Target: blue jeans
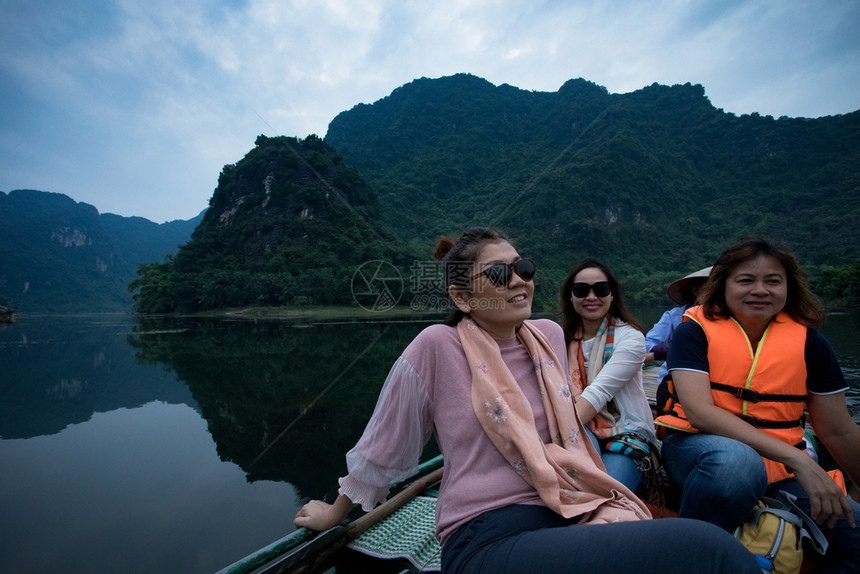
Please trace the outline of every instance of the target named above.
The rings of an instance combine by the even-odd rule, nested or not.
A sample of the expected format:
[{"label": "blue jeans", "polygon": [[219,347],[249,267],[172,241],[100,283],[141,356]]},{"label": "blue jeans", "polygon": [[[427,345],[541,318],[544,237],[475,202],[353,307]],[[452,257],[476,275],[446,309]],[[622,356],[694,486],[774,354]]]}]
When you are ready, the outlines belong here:
[{"label": "blue jeans", "polygon": [[601,458],[606,468],[607,473],[635,493],[644,481],[644,476],[637,466],[633,458],[621,454],[613,453],[601,453]]},{"label": "blue jeans", "polygon": [[727,532],[705,522],[676,518],[606,524],[576,525],[576,519],[565,519],[544,506],[515,505],[486,512],[461,527],[447,540],[442,550],[442,572],[446,574],[520,574],[528,572],[634,572],[638,574],[676,572],[761,574],[751,554]]},{"label": "blue jeans", "polygon": [[[810,512],[809,498],[796,479],[788,479],[768,486],[764,464],[760,456],[746,444],[721,436],[698,433],[672,432],[664,438],[662,451],[665,467],[672,481],[683,490],[679,516],[709,521],[727,530],[735,528],[753,508],[757,501],[766,493],[773,494],[779,490],[784,490],[796,496],[798,506],[806,512]],[[851,529],[843,516],[832,530],[823,525],[821,529],[830,544],[827,554],[810,572],[860,572],[860,528]],[[860,505],[852,501],[855,519],[860,519]]]},{"label": "blue jeans", "polygon": [[764,462],[755,450],[743,443],[720,436],[698,433],[673,432],[664,437],[662,451],[665,468],[671,479],[683,492],[678,516],[708,521],[728,530],[737,526],[765,493],[767,482]]},{"label": "blue jeans", "polygon": [[600,456],[608,474],[623,484],[633,492],[635,493],[644,481],[644,475],[636,465],[635,461],[631,457],[620,454],[602,452],[597,439],[588,427],[586,427],[586,432]]}]

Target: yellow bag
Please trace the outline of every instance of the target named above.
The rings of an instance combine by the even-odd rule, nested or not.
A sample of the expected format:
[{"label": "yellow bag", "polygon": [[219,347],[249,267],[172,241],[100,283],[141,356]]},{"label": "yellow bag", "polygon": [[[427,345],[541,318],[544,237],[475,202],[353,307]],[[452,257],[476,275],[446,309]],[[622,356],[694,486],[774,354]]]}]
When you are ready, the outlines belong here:
[{"label": "yellow bag", "polygon": [[754,555],[763,572],[778,574],[798,574],[803,560],[803,540],[808,539],[816,552],[823,555],[827,548],[827,542],[817,525],[800,509],[794,503],[795,497],[784,491],[780,491],[777,498],[764,497],[757,505],[741,526],[734,531],[734,536]]}]

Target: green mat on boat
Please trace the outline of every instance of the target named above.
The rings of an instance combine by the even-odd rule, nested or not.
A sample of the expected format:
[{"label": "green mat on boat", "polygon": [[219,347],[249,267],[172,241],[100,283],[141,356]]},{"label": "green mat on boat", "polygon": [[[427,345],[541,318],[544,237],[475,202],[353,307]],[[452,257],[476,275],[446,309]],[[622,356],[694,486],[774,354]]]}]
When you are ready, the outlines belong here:
[{"label": "green mat on boat", "polygon": [[435,536],[435,514],[436,498],[428,497],[416,497],[394,512],[388,518],[365,531],[361,536],[349,543],[348,547],[365,554],[384,559],[405,558],[422,572],[441,572],[441,548]]}]

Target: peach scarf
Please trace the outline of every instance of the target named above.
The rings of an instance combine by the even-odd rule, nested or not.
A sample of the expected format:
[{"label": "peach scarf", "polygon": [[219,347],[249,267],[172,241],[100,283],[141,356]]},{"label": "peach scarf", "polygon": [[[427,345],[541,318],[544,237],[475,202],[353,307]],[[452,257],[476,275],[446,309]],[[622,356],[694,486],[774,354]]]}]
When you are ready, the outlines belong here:
[{"label": "peach scarf", "polygon": [[608,475],[575,413],[569,381],[546,337],[527,321],[518,329],[517,336],[533,360],[552,439],[550,444],[543,443],[537,430],[531,406],[502,358],[498,344],[470,318],[464,318],[458,325],[458,333],[472,372],[471,396],[475,414],[490,440],[518,474],[534,488],[547,506],[565,518],[581,516],[580,524],[643,520],[651,517],[646,507],[632,492]]}]

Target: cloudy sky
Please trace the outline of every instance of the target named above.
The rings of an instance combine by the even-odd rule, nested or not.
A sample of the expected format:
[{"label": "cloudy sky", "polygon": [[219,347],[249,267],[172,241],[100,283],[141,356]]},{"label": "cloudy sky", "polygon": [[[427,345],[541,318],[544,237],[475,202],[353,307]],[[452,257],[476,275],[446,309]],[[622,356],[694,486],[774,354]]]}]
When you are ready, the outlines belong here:
[{"label": "cloudy sky", "polygon": [[239,161],[253,146],[256,135],[324,136],[329,122],[341,111],[385,97],[399,86],[421,77],[434,78],[464,72],[529,90],[555,91],[568,79],[581,77],[622,94],[653,84],[701,83],[714,106],[739,115],[754,112],[771,116],[816,117],[860,110],[860,2],[853,0],[657,0],[653,1],[467,0],[0,0],[0,191],[25,188],[62,193],[108,212],[160,221],[191,218],[207,206],[223,165]]}]

